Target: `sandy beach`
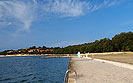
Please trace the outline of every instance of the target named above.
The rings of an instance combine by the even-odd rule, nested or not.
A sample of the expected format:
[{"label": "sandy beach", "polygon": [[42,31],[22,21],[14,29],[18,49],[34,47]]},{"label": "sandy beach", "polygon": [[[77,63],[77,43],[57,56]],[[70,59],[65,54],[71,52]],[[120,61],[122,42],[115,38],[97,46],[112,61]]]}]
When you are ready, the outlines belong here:
[{"label": "sandy beach", "polygon": [[92,60],[85,58],[80,58],[80,59],[75,56],[74,55],[71,59],[71,68],[75,69],[78,75],[76,78],[74,73],[69,73],[68,83],[133,83],[133,70],[121,67],[116,66],[108,63],[94,60]]}]

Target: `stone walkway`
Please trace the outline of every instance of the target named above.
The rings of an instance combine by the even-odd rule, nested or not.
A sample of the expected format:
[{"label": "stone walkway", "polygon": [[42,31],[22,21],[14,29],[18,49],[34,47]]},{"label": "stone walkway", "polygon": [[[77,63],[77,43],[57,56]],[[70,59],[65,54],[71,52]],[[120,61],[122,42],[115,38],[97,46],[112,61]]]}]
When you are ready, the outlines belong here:
[{"label": "stone walkway", "polygon": [[74,56],[70,59],[72,59],[71,62],[71,66],[72,66],[71,68],[75,69],[78,75],[77,78],[74,73],[69,73],[68,83],[133,83],[133,70],[125,68],[120,67],[104,62],[103,62],[92,60],[85,58],[80,58],[80,59],[75,56]]}]

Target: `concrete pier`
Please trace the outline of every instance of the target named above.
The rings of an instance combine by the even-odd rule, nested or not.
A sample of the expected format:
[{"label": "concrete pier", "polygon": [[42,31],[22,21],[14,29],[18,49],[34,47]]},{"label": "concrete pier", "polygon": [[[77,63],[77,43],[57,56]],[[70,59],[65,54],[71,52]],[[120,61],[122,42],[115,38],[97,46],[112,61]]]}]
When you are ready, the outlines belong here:
[{"label": "concrete pier", "polygon": [[85,58],[79,58],[75,56],[74,56],[72,57],[71,58],[71,68],[75,69],[77,73],[77,77],[75,77],[75,74],[73,72],[69,73],[68,78],[68,83],[133,83],[133,71],[132,69],[128,69],[126,68],[120,67],[104,62],[93,60]]}]

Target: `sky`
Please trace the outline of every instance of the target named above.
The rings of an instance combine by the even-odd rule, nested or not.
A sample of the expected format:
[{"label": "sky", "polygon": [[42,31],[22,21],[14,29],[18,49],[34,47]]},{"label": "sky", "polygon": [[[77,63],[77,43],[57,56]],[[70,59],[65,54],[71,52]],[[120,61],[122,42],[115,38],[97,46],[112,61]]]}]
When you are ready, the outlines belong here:
[{"label": "sky", "polygon": [[87,43],[104,38],[110,38],[110,39],[117,34],[121,33],[122,32],[126,32],[133,31],[133,0],[0,0],[0,51],[6,50],[9,49],[16,49],[25,48],[33,46],[38,46],[57,47],[55,46],[64,47],[69,45],[73,45]]}]

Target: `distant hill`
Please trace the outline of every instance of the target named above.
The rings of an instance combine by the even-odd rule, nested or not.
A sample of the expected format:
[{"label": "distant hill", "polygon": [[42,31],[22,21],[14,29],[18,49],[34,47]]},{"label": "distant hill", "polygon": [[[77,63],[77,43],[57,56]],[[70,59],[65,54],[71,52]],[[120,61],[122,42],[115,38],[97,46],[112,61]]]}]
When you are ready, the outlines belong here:
[{"label": "distant hill", "polygon": [[88,53],[86,52],[94,53],[109,52],[114,52],[129,51],[133,51],[133,32],[126,32],[128,33],[122,32],[122,33],[115,35],[112,39],[106,38],[98,40],[93,41],[95,42],[88,43],[77,45],[68,46],[63,48],[57,47],[53,47],[49,48],[44,46],[36,48],[38,47],[34,46],[28,48],[16,50],[6,50],[2,52],[0,52],[0,54],[23,54],[21,53],[26,54],[75,54],[79,51],[83,53]]}]

